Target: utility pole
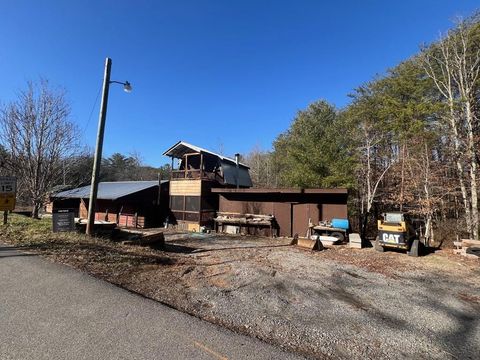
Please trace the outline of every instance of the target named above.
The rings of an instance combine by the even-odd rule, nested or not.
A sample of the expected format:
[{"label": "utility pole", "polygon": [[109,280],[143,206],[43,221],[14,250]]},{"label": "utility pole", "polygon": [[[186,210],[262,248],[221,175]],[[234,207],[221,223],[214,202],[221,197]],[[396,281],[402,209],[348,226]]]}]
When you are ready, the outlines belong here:
[{"label": "utility pole", "polygon": [[99,120],[94,161],[91,184],[88,213],[88,220],[86,230],[86,234],[90,236],[93,234],[95,217],[95,206],[97,198],[98,184],[98,180],[102,156],[103,141],[108,99],[112,61],[110,58],[106,58],[101,106],[100,109]]}]

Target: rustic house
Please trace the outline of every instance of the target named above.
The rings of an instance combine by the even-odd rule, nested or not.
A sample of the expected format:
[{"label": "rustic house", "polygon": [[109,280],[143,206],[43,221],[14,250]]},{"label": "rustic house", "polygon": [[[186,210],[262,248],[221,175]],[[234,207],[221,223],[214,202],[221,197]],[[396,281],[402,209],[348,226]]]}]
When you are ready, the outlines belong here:
[{"label": "rustic house", "polygon": [[[145,227],[160,226],[168,215],[168,180],[163,180],[159,188],[159,181],[130,181],[108,182],[100,182],[98,188],[95,215],[95,220],[103,220],[117,223],[120,227]],[[53,210],[62,209],[74,209],[76,217],[87,218],[88,214],[88,207],[90,192],[90,185],[61,192],[52,195]]]},{"label": "rustic house", "polygon": [[[199,231],[201,226],[213,227],[213,220],[218,209],[218,194],[210,192],[212,188],[246,188],[251,187],[252,183],[249,172],[249,167],[238,162],[238,158],[234,160],[180,140],[163,154],[172,158],[172,167],[170,182],[170,207],[172,215],[171,223],[175,224],[181,229],[192,231]],[[174,167],[175,163],[174,159],[177,159],[178,167]]]},{"label": "rustic house", "polygon": [[292,236],[296,234],[305,236],[310,222],[317,224],[321,221],[329,221],[335,218],[347,218],[347,201],[348,193],[347,189],[246,189],[216,188],[211,192],[219,195],[219,208],[216,221],[220,231],[235,230],[231,232],[241,232],[247,234],[252,234],[284,236]]}]

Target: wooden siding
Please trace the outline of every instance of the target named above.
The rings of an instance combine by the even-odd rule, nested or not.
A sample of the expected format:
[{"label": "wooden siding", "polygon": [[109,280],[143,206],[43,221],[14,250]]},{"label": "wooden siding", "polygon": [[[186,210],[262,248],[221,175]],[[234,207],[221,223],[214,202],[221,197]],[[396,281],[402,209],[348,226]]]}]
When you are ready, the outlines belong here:
[{"label": "wooden siding", "polygon": [[309,219],[316,225],[320,220],[319,207],[317,204],[292,204],[293,208],[293,224],[292,234],[298,234],[302,237],[305,237],[308,229]]},{"label": "wooden siding", "polygon": [[170,195],[178,195],[197,196],[201,196],[201,180],[171,180],[170,183]]},{"label": "wooden siding", "polygon": [[347,218],[348,214],[347,208],[346,204],[324,203],[322,204],[321,205],[321,220],[326,220],[330,221],[334,218]]},{"label": "wooden siding", "polygon": [[120,227],[124,227],[131,228],[129,227],[138,228],[145,228],[145,217],[141,216],[135,216],[135,214],[120,214],[118,220],[118,226]]},{"label": "wooden siding", "polygon": [[347,194],[325,194],[305,193],[289,194],[226,192],[219,195],[219,212],[238,214],[244,214],[248,213],[253,214],[274,215],[278,228],[278,234],[281,236],[293,236],[296,232],[301,236],[305,236],[308,226],[309,218],[315,225],[321,220],[330,220],[333,218],[347,218]]},{"label": "wooden siding", "polygon": [[[95,215],[95,219],[100,220],[105,220],[113,222],[118,222],[119,226],[135,227],[135,213],[137,217],[136,227],[153,227],[162,225],[165,218],[169,212],[169,196],[168,191],[169,187],[169,183],[163,183],[161,187],[162,191],[159,197],[158,188],[151,188],[129,195],[117,200],[113,200],[97,199]],[[77,203],[78,213],[79,217],[86,219],[88,215],[88,199],[75,199]],[[66,200],[54,201],[54,208],[57,202],[57,208],[70,208],[65,205]],[[159,199],[161,204],[156,204]]]}]

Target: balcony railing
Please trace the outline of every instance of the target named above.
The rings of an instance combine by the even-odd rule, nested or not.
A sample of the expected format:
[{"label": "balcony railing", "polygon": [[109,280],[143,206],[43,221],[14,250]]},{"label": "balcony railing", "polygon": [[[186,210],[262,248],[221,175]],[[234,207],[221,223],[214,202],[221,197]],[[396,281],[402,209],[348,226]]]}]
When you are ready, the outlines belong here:
[{"label": "balcony railing", "polygon": [[209,172],[195,169],[193,170],[173,170],[171,173],[171,179],[203,179],[221,181],[224,179],[217,173]]}]

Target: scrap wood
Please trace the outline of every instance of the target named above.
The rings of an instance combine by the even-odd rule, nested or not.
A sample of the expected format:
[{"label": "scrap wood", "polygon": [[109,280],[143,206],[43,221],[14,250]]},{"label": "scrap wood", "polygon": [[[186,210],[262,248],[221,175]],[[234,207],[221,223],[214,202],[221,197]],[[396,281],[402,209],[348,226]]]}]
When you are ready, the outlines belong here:
[{"label": "scrap wood", "polygon": [[454,246],[456,246],[456,249],[453,249],[453,253],[459,255],[461,255],[468,258],[475,259],[480,259],[480,255],[479,252],[475,251],[474,249],[480,248],[480,241],[478,240],[466,239],[461,239],[461,241],[454,241]]},{"label": "scrap wood", "polygon": [[159,233],[144,235],[139,234],[130,240],[123,241],[122,244],[125,245],[135,245],[146,246],[155,244],[162,245],[162,247],[165,243],[165,238],[163,232],[159,232]]},{"label": "scrap wood", "polygon": [[462,247],[476,246],[480,246],[480,240],[462,239],[461,244],[462,242]]},{"label": "scrap wood", "polygon": [[213,220],[218,223],[230,224],[251,225],[261,225],[270,226],[274,218],[273,216],[248,214],[244,214],[244,216],[239,216],[233,217],[226,215],[219,215]]}]

